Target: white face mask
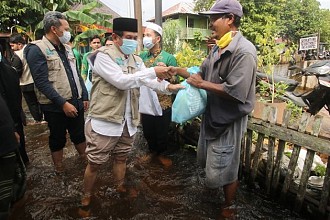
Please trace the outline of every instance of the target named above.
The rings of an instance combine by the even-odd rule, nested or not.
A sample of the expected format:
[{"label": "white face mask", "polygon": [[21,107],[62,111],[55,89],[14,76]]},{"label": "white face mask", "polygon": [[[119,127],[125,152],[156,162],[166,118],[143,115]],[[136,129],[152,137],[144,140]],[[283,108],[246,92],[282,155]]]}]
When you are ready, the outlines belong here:
[{"label": "white face mask", "polygon": [[63,44],[65,44],[69,42],[71,38],[71,33],[69,31],[65,31],[64,30],[63,35],[62,37],[59,37],[60,42]]},{"label": "white face mask", "polygon": [[154,47],[155,44],[152,42],[152,37],[148,37],[146,35],[143,39],[143,43],[144,47],[148,49],[148,50]]}]

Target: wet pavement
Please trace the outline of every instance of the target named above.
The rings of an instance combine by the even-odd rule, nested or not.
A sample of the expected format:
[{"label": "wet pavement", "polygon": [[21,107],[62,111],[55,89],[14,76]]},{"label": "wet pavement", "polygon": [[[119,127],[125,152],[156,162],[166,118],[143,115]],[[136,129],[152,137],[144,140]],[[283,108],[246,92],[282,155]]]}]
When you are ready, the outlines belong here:
[{"label": "wet pavement", "polygon": [[[27,168],[27,174],[28,182],[25,197],[13,207],[10,220],[81,219],[107,219],[111,220],[130,219],[219,219],[220,205],[223,198],[222,192],[217,190],[209,191],[203,187],[203,171],[197,167],[195,151],[182,149],[167,155],[173,162],[172,166],[165,167],[156,159],[142,163],[140,158],[146,155],[146,144],[141,135],[137,136],[134,149],[129,158],[126,184],[129,191],[124,195],[118,194],[113,187],[113,180],[111,172],[111,161],[102,167],[97,178],[97,183],[94,190],[95,194],[92,201],[91,216],[83,218],[78,215],[78,207],[82,194],[82,187],[83,175],[86,163],[81,161],[72,145],[68,143],[65,149],[65,158],[64,162],[66,170],[62,176],[54,175],[48,143],[48,132],[47,125],[28,125],[25,129],[27,151],[31,162]],[[238,213],[235,219],[305,219],[294,214],[277,203],[269,200],[260,190],[249,190],[247,186],[242,183],[237,196],[237,205]]]}]

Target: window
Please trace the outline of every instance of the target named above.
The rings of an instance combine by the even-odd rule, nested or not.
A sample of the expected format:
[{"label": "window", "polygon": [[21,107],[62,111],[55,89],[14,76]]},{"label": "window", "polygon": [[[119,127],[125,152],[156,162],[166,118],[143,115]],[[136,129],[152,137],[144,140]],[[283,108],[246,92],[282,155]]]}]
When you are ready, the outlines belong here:
[{"label": "window", "polygon": [[194,28],[194,19],[190,18],[188,18],[187,23],[187,27]]}]

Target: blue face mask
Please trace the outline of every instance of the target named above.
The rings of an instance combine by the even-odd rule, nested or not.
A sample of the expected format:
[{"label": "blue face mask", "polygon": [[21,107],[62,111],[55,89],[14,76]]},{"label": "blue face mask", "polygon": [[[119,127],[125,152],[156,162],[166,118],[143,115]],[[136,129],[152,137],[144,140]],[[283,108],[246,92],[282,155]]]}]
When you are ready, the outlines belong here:
[{"label": "blue face mask", "polygon": [[123,44],[124,45],[120,46],[121,51],[126,55],[133,54],[136,50],[138,43],[136,40],[128,39],[123,39]]}]

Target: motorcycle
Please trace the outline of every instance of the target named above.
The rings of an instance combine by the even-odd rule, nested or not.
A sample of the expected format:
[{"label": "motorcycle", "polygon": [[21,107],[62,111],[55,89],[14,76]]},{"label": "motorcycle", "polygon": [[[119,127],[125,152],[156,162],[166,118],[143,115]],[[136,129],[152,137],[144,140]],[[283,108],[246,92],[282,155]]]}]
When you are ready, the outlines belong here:
[{"label": "motorcycle", "polygon": [[297,66],[293,66],[289,67],[289,71],[290,70],[298,69],[301,76],[315,76],[318,82],[313,89],[309,91],[304,93],[298,94],[293,91],[292,94],[296,97],[300,97],[307,107],[307,111],[313,115],[317,114],[323,107],[330,113],[330,60],[321,60],[323,61],[318,61],[304,69]]},{"label": "motorcycle", "polygon": [[[298,106],[305,108],[307,112],[311,113],[313,115],[317,114],[324,106],[330,114],[330,60],[322,60],[315,63],[311,65],[306,68],[301,68],[295,65],[289,67],[289,70],[298,70],[298,73],[293,75],[301,77],[304,76],[315,76],[317,79],[317,83],[313,89],[305,91],[307,90],[302,91],[298,88],[299,82],[295,80],[277,76],[274,77],[274,82],[281,82],[287,84],[287,88],[282,97],[279,97],[284,100],[290,100]],[[257,73],[257,80],[268,78],[269,84],[273,81],[267,77],[267,75],[262,73]]]}]

